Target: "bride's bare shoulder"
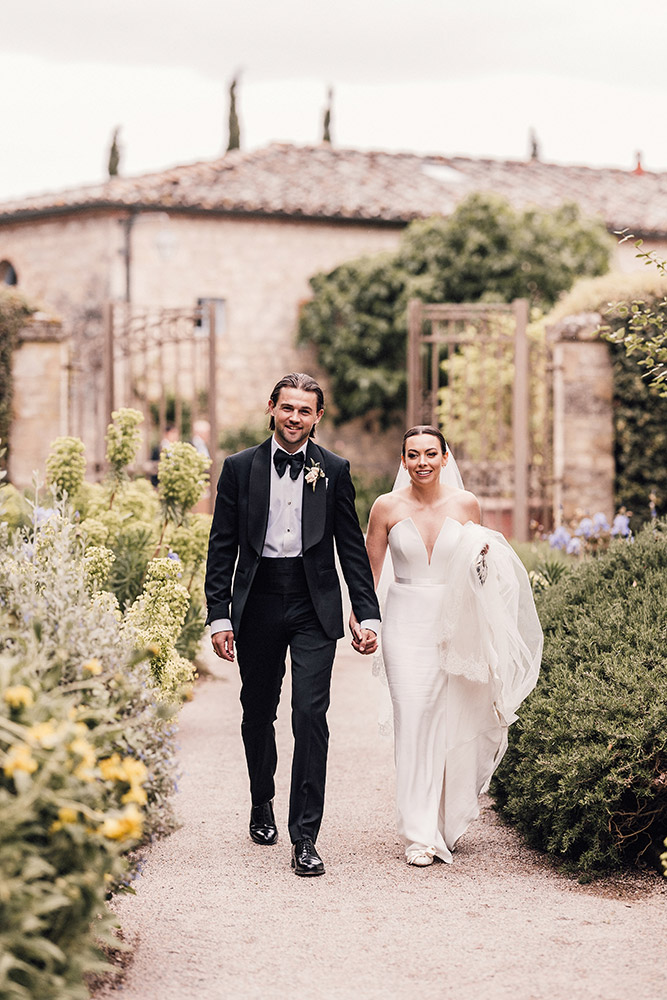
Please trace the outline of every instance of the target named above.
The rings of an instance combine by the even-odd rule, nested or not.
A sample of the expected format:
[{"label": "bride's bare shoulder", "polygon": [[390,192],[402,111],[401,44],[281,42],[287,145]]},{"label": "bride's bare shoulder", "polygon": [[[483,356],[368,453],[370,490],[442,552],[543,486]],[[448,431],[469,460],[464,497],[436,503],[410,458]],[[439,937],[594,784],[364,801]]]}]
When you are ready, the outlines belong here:
[{"label": "bride's bare shoulder", "polygon": [[481,510],[479,502],[477,498],[472,492],[465,490],[458,490],[455,496],[452,496],[450,500],[458,518],[463,524],[468,521],[472,521],[479,524],[481,519]]},{"label": "bride's bare shoulder", "polygon": [[396,490],[389,493],[380,495],[374,502],[371,510],[371,514],[375,521],[380,521],[386,523],[395,519],[395,513],[400,507],[404,501],[403,495],[404,490]]},{"label": "bride's bare shoulder", "polygon": [[372,506],[372,511],[379,515],[383,515],[393,507],[396,496],[399,491],[378,495]]}]

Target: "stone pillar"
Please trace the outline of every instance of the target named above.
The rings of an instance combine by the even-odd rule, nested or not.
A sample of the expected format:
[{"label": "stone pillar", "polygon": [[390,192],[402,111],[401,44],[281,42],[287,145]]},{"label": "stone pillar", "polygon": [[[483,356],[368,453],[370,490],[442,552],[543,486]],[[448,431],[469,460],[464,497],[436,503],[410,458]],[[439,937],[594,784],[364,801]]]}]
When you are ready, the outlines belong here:
[{"label": "stone pillar", "polygon": [[9,481],[20,490],[32,483],[34,471],[38,471],[43,480],[45,463],[51,442],[54,438],[68,433],[68,398],[69,342],[60,322],[37,315],[20,333],[18,346],[13,355],[13,397],[8,474]]},{"label": "stone pillar", "polygon": [[548,329],[548,337],[552,344],[554,372],[554,524],[566,523],[580,515],[601,512],[611,521],[614,511],[614,478],[613,377],[608,345],[595,335],[602,318],[596,313],[586,313],[569,317]]}]

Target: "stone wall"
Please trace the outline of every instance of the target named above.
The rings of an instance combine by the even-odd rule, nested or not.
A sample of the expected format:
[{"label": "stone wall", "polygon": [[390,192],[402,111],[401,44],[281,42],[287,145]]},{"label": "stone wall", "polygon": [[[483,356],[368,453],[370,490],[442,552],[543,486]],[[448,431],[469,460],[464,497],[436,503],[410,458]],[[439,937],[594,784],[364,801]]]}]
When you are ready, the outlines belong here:
[{"label": "stone wall", "polygon": [[613,376],[608,345],[597,337],[595,332],[601,320],[597,313],[587,313],[567,318],[547,331],[553,348],[554,382],[554,512],[556,524],[566,523],[585,514],[604,513],[611,522],[614,511],[614,477]]},{"label": "stone wall", "polygon": [[33,318],[32,323],[19,333],[19,344],[13,355],[13,409],[10,439],[8,478],[19,489],[31,485],[35,470],[42,476],[51,441],[56,437],[68,434],[68,394],[69,338],[59,322],[47,319]]},{"label": "stone wall", "polygon": [[[73,344],[73,378],[69,418],[71,431],[85,440],[90,474],[97,474],[103,459],[106,422],[102,360],[103,308],[107,300],[123,301],[128,290],[136,306],[189,308],[200,298],[222,299],[225,303],[225,322],[218,339],[219,428],[262,425],[267,398],[276,380],[289,370],[315,370],[312,352],[296,348],[295,341],[299,305],[310,296],[308,280],[317,271],[328,270],[353,257],[396,248],[402,227],[271,219],[233,218],[208,215],[141,212],[132,217],[115,212],[82,212],[48,220],[3,225],[0,229],[1,255],[13,262],[22,292],[58,313]],[[359,457],[373,464],[377,442],[370,436]],[[322,429],[322,440],[334,441],[337,432],[326,423]]]}]

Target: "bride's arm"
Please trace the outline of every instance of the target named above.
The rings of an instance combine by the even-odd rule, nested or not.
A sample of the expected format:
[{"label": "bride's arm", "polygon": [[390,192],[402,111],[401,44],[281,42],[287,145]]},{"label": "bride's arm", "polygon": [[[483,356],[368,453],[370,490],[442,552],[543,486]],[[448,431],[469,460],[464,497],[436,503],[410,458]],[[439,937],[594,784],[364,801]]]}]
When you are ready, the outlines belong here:
[{"label": "bride's arm", "polygon": [[[379,497],[374,503],[370,513],[366,539],[366,547],[375,587],[377,589],[387,548],[387,526],[385,506],[382,502],[385,497]],[[353,635],[358,622],[353,610],[351,610],[349,624]]]},{"label": "bride's arm", "polygon": [[388,507],[385,496],[381,496],[374,503],[370,513],[366,539],[366,547],[376,590],[381,575],[388,544]]}]

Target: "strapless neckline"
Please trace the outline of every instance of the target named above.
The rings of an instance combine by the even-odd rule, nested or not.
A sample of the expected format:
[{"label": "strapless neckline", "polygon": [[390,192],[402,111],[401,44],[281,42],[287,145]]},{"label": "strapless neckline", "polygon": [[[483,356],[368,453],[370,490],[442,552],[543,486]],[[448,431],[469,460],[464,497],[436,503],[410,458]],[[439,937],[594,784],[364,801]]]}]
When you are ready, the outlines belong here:
[{"label": "strapless neckline", "polygon": [[436,537],[430,555],[423,537],[413,518],[410,516],[403,518],[393,524],[388,533],[387,537],[401,524],[408,522],[411,523],[423,546],[427,561],[427,565],[430,567],[432,562],[433,556],[444,528],[447,522],[451,521],[463,527],[462,523],[448,514],[444,519]]}]

